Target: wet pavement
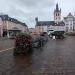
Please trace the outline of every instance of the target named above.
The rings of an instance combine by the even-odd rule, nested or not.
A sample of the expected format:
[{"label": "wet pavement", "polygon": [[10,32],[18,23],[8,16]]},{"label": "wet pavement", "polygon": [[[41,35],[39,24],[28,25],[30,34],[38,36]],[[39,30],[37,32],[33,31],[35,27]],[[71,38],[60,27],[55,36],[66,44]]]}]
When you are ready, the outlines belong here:
[{"label": "wet pavement", "polygon": [[24,55],[26,56],[22,55],[18,56],[13,56],[13,50],[11,50],[4,52],[0,53],[0,75],[75,75],[75,37],[68,37],[62,40],[60,39],[58,40],[54,40],[50,39],[47,44],[43,47],[39,49],[34,49],[33,53],[29,55]]},{"label": "wet pavement", "polygon": [[4,38],[0,38],[0,51],[3,50],[14,47],[14,41],[16,40],[12,39]]}]

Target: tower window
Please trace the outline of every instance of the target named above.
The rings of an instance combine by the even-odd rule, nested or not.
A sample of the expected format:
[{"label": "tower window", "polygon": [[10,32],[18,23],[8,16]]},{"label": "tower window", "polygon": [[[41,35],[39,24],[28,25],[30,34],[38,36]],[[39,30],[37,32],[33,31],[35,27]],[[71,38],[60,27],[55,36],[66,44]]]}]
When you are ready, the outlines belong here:
[{"label": "tower window", "polygon": [[57,14],[56,15],[57,17]]}]

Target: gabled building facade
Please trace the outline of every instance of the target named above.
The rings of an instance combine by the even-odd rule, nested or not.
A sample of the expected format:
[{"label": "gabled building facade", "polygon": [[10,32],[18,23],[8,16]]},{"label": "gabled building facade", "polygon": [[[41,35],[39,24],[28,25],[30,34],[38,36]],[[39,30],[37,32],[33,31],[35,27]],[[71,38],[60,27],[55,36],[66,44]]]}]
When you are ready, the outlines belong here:
[{"label": "gabled building facade", "polygon": [[75,31],[75,17],[70,13],[66,16],[68,17],[64,17],[64,21],[66,30],[66,32],[71,32]]}]

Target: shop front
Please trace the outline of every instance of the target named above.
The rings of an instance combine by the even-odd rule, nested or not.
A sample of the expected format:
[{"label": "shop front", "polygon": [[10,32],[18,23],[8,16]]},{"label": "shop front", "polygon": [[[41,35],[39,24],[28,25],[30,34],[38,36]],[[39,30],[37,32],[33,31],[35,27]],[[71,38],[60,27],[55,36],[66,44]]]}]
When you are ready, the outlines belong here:
[{"label": "shop front", "polygon": [[9,30],[4,30],[3,33],[3,37],[14,38],[15,38],[16,34],[20,33],[22,31],[17,28],[13,28]]},{"label": "shop front", "polygon": [[7,37],[10,38],[15,38],[16,35],[22,31],[20,30],[11,30],[7,31]]}]

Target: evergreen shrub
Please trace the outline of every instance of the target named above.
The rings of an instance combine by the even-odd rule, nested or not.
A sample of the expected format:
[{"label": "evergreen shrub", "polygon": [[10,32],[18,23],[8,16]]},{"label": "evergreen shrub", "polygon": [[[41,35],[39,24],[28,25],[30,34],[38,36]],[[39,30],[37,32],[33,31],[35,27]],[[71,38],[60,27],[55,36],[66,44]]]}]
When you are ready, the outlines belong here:
[{"label": "evergreen shrub", "polygon": [[25,33],[21,33],[17,35],[15,39],[15,47],[14,52],[15,56],[17,54],[24,54],[32,51],[32,38],[30,34]]}]

